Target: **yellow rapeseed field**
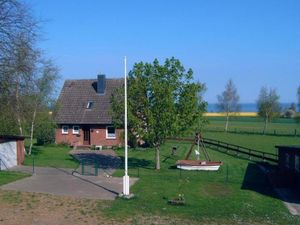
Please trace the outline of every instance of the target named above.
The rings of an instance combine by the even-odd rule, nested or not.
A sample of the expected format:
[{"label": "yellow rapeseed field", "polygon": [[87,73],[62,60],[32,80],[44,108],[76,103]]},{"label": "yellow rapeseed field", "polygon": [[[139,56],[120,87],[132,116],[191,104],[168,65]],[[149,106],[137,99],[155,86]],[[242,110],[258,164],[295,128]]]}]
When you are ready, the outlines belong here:
[{"label": "yellow rapeseed field", "polygon": [[[257,112],[240,112],[236,113],[231,113],[228,115],[233,116],[244,116],[246,117],[257,116]],[[209,117],[219,117],[217,116],[221,117],[226,116],[226,113],[224,112],[207,112],[209,113],[205,113],[202,115]]]}]

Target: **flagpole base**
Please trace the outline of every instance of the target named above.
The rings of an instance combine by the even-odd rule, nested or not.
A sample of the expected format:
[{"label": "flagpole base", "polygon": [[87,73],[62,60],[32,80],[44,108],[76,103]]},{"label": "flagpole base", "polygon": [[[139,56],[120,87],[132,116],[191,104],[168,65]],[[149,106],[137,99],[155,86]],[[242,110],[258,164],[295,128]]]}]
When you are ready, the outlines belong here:
[{"label": "flagpole base", "polygon": [[123,195],[129,195],[130,193],[129,189],[130,190],[129,176],[128,175],[124,175],[126,176],[123,176]]}]

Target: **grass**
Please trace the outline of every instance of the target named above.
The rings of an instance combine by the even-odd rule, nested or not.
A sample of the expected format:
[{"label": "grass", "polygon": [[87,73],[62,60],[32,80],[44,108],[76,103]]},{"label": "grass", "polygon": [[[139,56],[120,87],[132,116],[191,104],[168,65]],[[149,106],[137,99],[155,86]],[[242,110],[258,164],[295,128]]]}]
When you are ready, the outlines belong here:
[{"label": "grass", "polygon": [[31,166],[33,165],[33,160],[35,166],[48,167],[72,168],[76,168],[78,167],[78,163],[77,161],[73,159],[73,157],[69,155],[70,148],[66,146],[60,145],[56,145],[36,146],[36,144],[33,148],[31,156],[26,156],[24,163],[24,165]]},{"label": "grass", "polygon": [[[239,132],[258,133],[262,133],[264,125],[263,119],[259,117],[241,117],[237,116],[230,118],[229,126],[229,130],[233,132]],[[271,121],[268,125],[266,132],[267,134],[284,135],[291,135],[291,136],[295,135],[295,129],[297,135],[300,135],[300,123],[295,123],[297,122],[293,119],[282,118],[278,118]],[[209,123],[204,130],[211,131],[224,131],[226,121],[226,117],[207,117]]]},{"label": "grass", "polygon": [[287,136],[272,136],[266,135],[240,134],[231,133],[219,132],[204,132],[203,136],[206,138],[210,138],[215,139],[233,144],[239,145],[241,146],[250,148],[270,153],[277,153],[277,149],[274,147],[277,145],[300,145],[300,139],[299,137]]},{"label": "grass", "polygon": [[[129,150],[129,176],[134,177],[139,176],[139,181],[131,188],[131,192],[135,194],[135,198],[130,200],[118,199],[101,210],[110,219],[145,218],[175,218],[197,224],[201,223],[230,224],[300,224],[300,219],[290,214],[281,201],[277,198],[264,175],[257,164],[247,160],[234,157],[208,148],[212,160],[221,160],[224,164],[218,172],[192,171],[182,171],[174,168],[176,160],[183,159],[191,145],[182,143],[167,142],[161,148],[161,171],[154,170],[154,149]],[[218,132],[204,132],[203,137],[216,139],[268,152],[275,152],[274,145],[300,145],[300,139],[296,137],[252,135]],[[36,165],[43,166],[76,167],[77,163],[68,154],[69,148],[60,146],[50,146],[42,147],[36,146],[31,157],[26,158],[25,165],[31,165],[34,156]],[[177,198],[179,194],[183,194],[187,204],[183,206],[173,206],[166,204],[169,199]],[[259,121],[249,121],[245,118],[239,125],[243,128],[243,124],[255,127]],[[177,147],[177,156],[171,156],[171,150],[175,144]],[[115,151],[124,161],[124,153],[122,149]],[[115,176],[123,176],[124,170],[120,169],[115,172]],[[290,128],[296,124],[291,124]],[[82,210],[81,214],[86,214]]]},{"label": "grass", "polygon": [[[169,142],[161,147],[161,171],[154,170],[154,150],[130,150],[129,155],[129,172],[130,176],[140,176],[138,183],[132,187],[131,191],[136,195],[136,199],[128,200],[119,199],[114,202],[112,206],[106,209],[107,215],[113,217],[121,217],[143,215],[157,215],[182,218],[204,223],[209,222],[231,224],[243,223],[286,224],[298,224],[300,221],[295,217],[291,216],[280,200],[276,198],[264,175],[256,164],[243,159],[235,158],[231,156],[211,150],[208,150],[212,159],[225,162],[220,171],[216,172],[192,171],[181,171],[173,168],[177,159],[183,159],[190,145],[184,144],[178,144],[178,156],[170,156],[171,150],[174,143]],[[187,204],[186,206],[172,206],[167,204],[168,199],[176,198],[180,194],[184,194]],[[123,170],[117,170],[116,175],[123,176]],[[118,151],[118,154],[122,157],[124,151]]]},{"label": "grass", "polygon": [[0,186],[8,183],[13,182],[20,179],[30,176],[31,175],[19,172],[5,171],[0,171]]}]

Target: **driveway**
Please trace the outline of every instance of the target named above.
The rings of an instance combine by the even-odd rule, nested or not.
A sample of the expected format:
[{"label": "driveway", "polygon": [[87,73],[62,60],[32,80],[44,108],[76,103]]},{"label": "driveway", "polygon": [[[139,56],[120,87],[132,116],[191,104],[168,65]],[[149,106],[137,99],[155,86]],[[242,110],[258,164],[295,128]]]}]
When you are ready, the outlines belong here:
[{"label": "driveway", "polygon": [[[13,190],[27,192],[33,192],[50,194],[55,195],[68,196],[72,196],[82,198],[94,199],[109,200],[114,200],[118,194],[122,192],[123,184],[122,177],[111,177],[104,173],[101,173],[97,176],[83,176],[77,173],[73,173],[73,170],[69,169],[56,168],[44,167],[35,167],[35,173],[30,177],[7,184],[0,187],[0,189],[7,190]],[[10,169],[14,171],[19,171],[31,173],[33,168],[29,166],[18,166]],[[130,178],[130,185],[133,185],[138,179],[136,178]]]}]

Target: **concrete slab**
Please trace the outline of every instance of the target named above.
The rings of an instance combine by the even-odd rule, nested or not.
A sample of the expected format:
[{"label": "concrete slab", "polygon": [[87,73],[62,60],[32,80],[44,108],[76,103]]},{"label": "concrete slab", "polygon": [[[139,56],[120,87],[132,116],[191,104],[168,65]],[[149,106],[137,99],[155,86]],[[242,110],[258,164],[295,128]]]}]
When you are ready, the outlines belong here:
[{"label": "concrete slab", "polygon": [[[83,176],[76,173],[72,174],[72,170],[68,169],[55,168],[41,167],[36,167],[35,172],[32,176],[18,181],[1,186],[0,188],[4,190],[12,190],[28,192],[46,193],[49,194],[65,196],[72,196],[82,198],[94,199],[109,200],[113,200],[121,193],[123,188],[122,183],[123,182],[122,178],[114,177],[109,177],[104,174],[100,174],[99,176]],[[19,166],[12,169],[16,171],[28,172],[31,173],[33,168],[24,166]],[[131,178],[130,185],[133,185],[138,179],[136,178]]]}]

